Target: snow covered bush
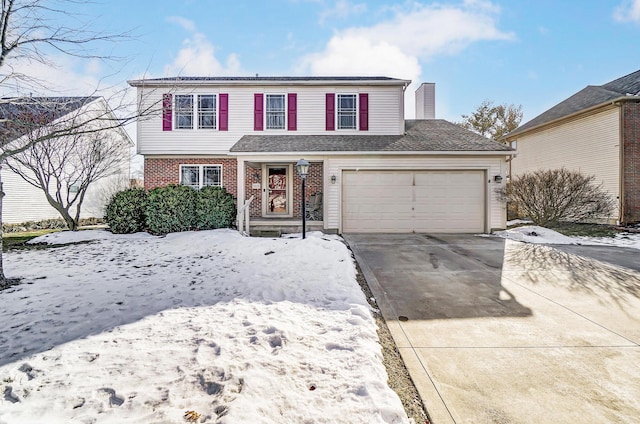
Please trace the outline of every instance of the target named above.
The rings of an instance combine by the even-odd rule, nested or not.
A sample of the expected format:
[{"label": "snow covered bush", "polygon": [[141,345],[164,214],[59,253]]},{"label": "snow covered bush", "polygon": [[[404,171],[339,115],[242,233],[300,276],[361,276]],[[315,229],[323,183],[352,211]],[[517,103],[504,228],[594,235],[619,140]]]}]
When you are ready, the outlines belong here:
[{"label": "snow covered bush", "polygon": [[522,216],[530,218],[534,224],[541,226],[552,226],[560,222],[583,222],[588,220],[603,219],[609,217],[613,209],[613,202],[610,196],[603,190],[602,186],[595,183],[595,176],[586,176],[580,173],[563,168],[554,170],[544,170],[523,174],[512,179],[506,190],[506,196],[518,210]]},{"label": "snow covered bush", "polygon": [[144,189],[138,188],[132,188],[116,192],[107,204],[105,214],[105,219],[110,228],[111,232],[118,234],[127,234],[139,232],[144,230],[146,226],[146,217],[145,213],[147,202],[147,193]]},{"label": "snow covered bush", "polygon": [[146,209],[147,223],[147,227],[150,233],[155,234],[164,234],[175,232],[193,230],[196,226],[196,205],[197,191],[190,187],[182,185],[170,185],[151,189],[148,194],[148,201]]},{"label": "snow covered bush", "polygon": [[196,202],[196,228],[203,230],[230,227],[235,218],[236,212],[235,202],[233,196],[222,187],[206,186],[198,190]]}]

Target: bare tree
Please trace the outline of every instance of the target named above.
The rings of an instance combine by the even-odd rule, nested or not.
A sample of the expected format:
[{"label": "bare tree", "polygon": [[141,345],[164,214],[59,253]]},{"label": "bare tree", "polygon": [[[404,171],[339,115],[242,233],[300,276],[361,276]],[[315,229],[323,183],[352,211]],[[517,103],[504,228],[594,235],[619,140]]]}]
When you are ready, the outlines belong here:
[{"label": "bare tree", "polygon": [[[93,122],[88,125],[78,126],[78,130],[63,136],[52,138],[46,138],[46,134],[53,132],[61,126],[76,126],[74,119],[61,124],[57,122],[41,125],[25,136],[28,138],[41,140],[25,150],[12,156],[7,162],[7,166],[25,181],[43,192],[49,204],[58,211],[70,230],[77,230],[83,203],[89,187],[96,182],[105,178],[122,173],[122,168],[129,156],[130,145],[128,136],[119,128],[102,129],[99,122]],[[78,114],[75,118],[83,119],[85,114]],[[128,174],[128,165],[125,170]],[[100,99],[95,103],[101,103]]]},{"label": "bare tree", "polygon": [[462,115],[463,120],[457,124],[476,133],[496,141],[501,141],[504,136],[518,127],[523,117],[522,106],[520,105],[506,104],[494,105],[493,101],[488,100],[484,100],[471,115]]},{"label": "bare tree", "polygon": [[509,201],[514,204],[523,216],[531,219],[536,225],[545,226],[554,226],[561,222],[584,222],[590,220],[604,220],[610,217],[613,207],[613,201],[609,194],[601,186],[596,184],[594,175],[589,176],[562,168],[553,170],[541,170],[516,176],[509,184],[504,194]]},{"label": "bare tree", "polygon": [[[51,86],[26,72],[20,72],[18,63],[40,63],[55,68],[51,55],[65,55],[86,59],[114,60],[118,58],[98,53],[94,49],[104,43],[120,42],[129,39],[129,34],[106,34],[94,31],[91,22],[83,23],[83,17],[77,16],[69,21],[69,5],[87,3],[83,0],[0,0],[2,8],[0,19],[0,88],[3,97],[0,101],[0,106],[11,108],[17,103],[30,102],[30,109],[8,113],[3,112],[0,118],[0,166],[10,158],[25,152],[38,143],[81,134],[92,134],[112,128],[118,128],[140,117],[153,113],[157,105],[150,105],[143,110],[136,110],[135,101],[128,102],[127,88],[112,91],[106,100],[114,113],[95,113],[82,119],[69,118],[69,113],[65,114],[64,106],[51,107],[46,100],[25,100],[23,93],[33,90],[51,92]],[[0,225],[0,289],[9,283],[5,277],[2,262],[2,234]],[[48,132],[35,130],[40,123],[55,121],[59,124]],[[0,180],[0,224],[2,220],[2,184]],[[74,27],[65,26],[64,21],[78,23]],[[61,125],[61,121],[66,121],[68,125]]]}]

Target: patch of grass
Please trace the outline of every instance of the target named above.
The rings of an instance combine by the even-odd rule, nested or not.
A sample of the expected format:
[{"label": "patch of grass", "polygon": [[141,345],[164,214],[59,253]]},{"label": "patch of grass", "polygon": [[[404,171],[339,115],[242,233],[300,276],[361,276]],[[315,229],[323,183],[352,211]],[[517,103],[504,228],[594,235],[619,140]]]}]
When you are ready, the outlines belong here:
[{"label": "patch of grass", "polygon": [[29,240],[42,235],[58,231],[61,230],[53,229],[42,229],[40,230],[11,233],[4,233],[2,238],[3,244],[3,251],[19,248],[27,248],[29,245],[26,244]]},{"label": "patch of grass", "polygon": [[614,237],[618,231],[613,227],[608,225],[598,224],[576,223],[559,223],[550,228],[568,236],[606,237]]}]

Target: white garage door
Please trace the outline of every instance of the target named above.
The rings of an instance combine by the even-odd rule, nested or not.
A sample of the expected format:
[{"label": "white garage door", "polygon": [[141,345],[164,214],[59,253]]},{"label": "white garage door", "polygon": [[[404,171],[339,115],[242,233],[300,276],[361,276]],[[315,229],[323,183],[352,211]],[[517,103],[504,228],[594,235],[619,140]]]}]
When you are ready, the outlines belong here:
[{"label": "white garage door", "polygon": [[483,232],[485,228],[485,184],[483,171],[343,171],[342,180],[342,218],[343,232],[393,232],[397,233],[410,232],[455,232],[464,233]]}]

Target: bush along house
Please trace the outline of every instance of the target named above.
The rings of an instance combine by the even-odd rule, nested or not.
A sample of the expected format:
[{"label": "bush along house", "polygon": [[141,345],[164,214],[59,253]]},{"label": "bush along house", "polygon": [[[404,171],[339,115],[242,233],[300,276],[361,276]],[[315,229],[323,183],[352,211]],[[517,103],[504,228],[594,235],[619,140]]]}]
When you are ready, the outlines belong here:
[{"label": "bush along house", "polygon": [[354,232],[445,232],[480,233],[506,228],[506,207],[496,189],[505,183],[509,160],[515,153],[510,147],[487,139],[444,120],[435,119],[434,84],[423,83],[416,92],[416,119],[404,120],[404,94],[410,81],[385,77],[184,77],[149,79],[128,81],[137,91],[140,110],[161,105],[155,115],[137,123],[138,153],[144,156],[144,182],[147,189],[170,184],[183,184],[198,188],[207,185],[221,186],[234,195],[240,208],[251,197],[249,208],[252,235],[264,230],[283,232],[301,231],[301,180],[294,165],[302,158],[310,163],[306,182],[307,228],[333,233]]}]

